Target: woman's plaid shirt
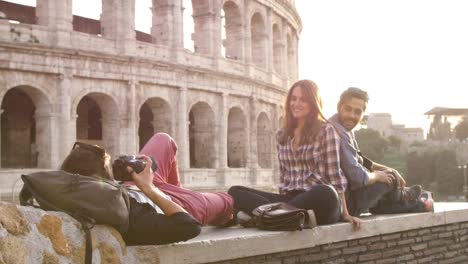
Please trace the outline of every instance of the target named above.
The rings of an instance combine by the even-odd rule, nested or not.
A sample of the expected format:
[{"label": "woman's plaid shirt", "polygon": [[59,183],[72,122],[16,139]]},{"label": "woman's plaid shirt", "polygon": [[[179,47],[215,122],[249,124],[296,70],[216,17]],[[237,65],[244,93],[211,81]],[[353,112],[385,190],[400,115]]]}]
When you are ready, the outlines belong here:
[{"label": "woman's plaid shirt", "polygon": [[[278,157],[280,168],[280,192],[283,193],[295,190],[309,190],[313,185],[322,184],[332,185],[338,193],[344,192],[347,185],[347,181],[340,167],[339,153],[340,141],[339,136],[333,126],[329,123],[324,123],[317,135],[314,142],[310,144],[305,144],[298,147],[294,154],[293,147],[293,138],[289,139],[284,145],[277,144]],[[278,133],[282,133],[281,129]]]}]

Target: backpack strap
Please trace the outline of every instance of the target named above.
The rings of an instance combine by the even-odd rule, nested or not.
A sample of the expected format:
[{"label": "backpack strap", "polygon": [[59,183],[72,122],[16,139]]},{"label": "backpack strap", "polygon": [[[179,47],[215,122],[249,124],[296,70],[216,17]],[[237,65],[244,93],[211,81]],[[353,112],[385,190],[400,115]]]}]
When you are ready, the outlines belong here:
[{"label": "backpack strap", "polygon": [[79,212],[71,213],[65,210],[62,210],[38,195],[28,183],[26,180],[19,194],[20,205],[25,206],[32,206],[32,207],[44,209],[39,206],[34,205],[33,199],[39,200],[43,206],[44,204],[47,210],[60,211],[67,213],[80,222],[82,228],[85,233],[86,244],[85,253],[85,264],[92,264],[92,243],[91,230],[95,224],[95,220],[89,217],[85,216]]}]

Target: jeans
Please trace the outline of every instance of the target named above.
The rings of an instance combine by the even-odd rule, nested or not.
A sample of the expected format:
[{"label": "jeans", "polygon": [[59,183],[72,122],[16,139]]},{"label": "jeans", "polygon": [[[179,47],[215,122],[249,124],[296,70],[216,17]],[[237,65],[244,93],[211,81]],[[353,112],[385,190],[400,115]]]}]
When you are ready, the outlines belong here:
[{"label": "jeans", "polygon": [[234,207],[236,211],[243,211],[251,216],[253,210],[258,206],[270,203],[283,202],[287,203],[297,208],[306,209],[313,209],[318,223],[320,225],[327,224],[331,224],[339,221],[341,216],[341,203],[338,195],[333,187],[326,185],[315,185],[310,190],[306,191],[299,190],[290,192],[285,194],[280,194],[261,191],[242,186],[234,186],[229,189],[228,192],[234,199]]},{"label": "jeans", "polygon": [[347,205],[349,214],[353,216],[357,216],[368,211],[374,214],[386,214],[407,213],[424,212],[424,204],[419,201],[404,201],[402,191],[395,186],[389,186],[383,183],[376,183],[352,191],[348,190],[346,194]]}]

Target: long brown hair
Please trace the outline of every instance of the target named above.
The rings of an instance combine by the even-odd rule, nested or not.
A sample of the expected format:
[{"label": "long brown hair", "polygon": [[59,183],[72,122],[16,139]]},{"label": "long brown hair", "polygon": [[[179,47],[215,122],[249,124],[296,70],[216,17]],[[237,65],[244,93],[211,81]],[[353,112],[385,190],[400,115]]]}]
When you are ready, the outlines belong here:
[{"label": "long brown hair", "polygon": [[303,130],[302,137],[300,140],[300,144],[307,143],[311,143],[314,139],[321,126],[326,120],[322,111],[322,100],[320,95],[318,86],[312,80],[299,80],[293,84],[289,90],[285,103],[285,115],[283,127],[283,133],[279,136],[278,141],[281,144],[285,144],[288,140],[294,136],[294,131],[297,126],[297,122],[292,114],[290,103],[293,89],[299,86],[311,110],[306,120]]}]

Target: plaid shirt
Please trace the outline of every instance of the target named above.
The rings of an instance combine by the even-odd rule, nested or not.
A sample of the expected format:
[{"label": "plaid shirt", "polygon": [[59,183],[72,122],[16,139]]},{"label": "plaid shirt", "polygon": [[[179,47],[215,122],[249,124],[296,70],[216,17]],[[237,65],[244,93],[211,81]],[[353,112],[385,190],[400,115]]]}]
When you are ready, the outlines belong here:
[{"label": "plaid shirt", "polygon": [[[314,142],[310,144],[304,144],[299,146],[294,153],[293,148],[293,142],[294,138],[288,139],[285,145],[277,144],[278,157],[280,168],[280,192],[283,193],[295,190],[309,190],[313,185],[322,184],[332,185],[338,193],[344,192],[347,185],[347,180],[340,167],[339,153],[340,147],[340,139],[334,127],[328,123],[324,123],[318,133]],[[278,133],[284,132],[280,130]]]}]

